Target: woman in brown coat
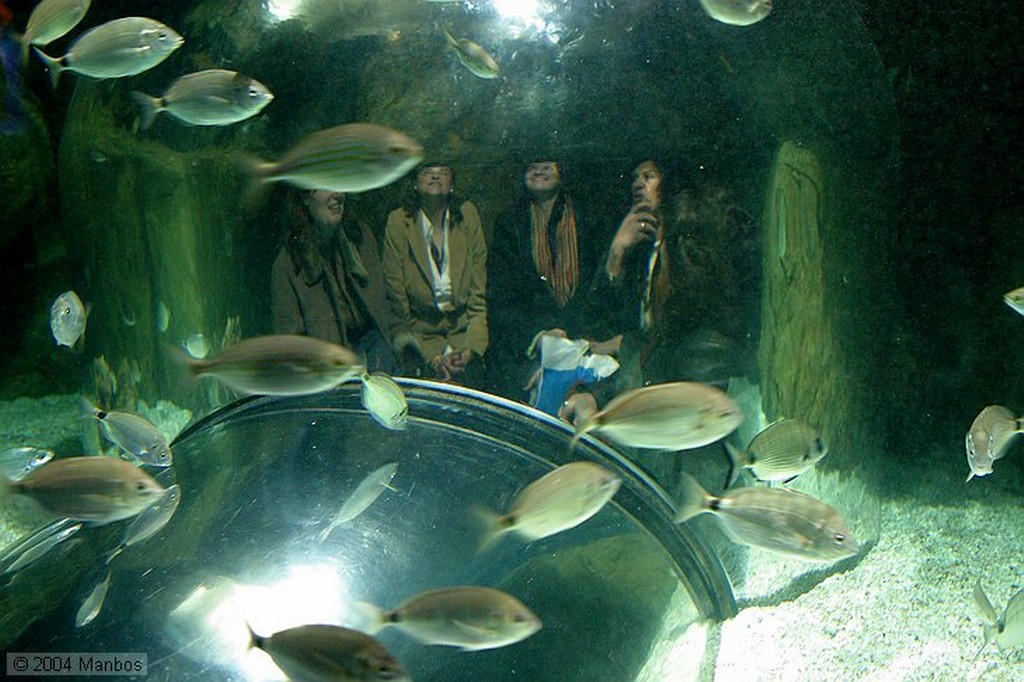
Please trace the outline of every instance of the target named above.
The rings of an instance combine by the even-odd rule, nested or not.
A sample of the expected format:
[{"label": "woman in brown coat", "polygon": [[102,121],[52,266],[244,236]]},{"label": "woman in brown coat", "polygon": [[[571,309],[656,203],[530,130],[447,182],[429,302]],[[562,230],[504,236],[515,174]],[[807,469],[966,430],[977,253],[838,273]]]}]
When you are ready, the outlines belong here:
[{"label": "woman in brown coat", "polygon": [[422,374],[429,370],[439,378],[477,384],[482,378],[482,357],[488,346],[486,287],[486,245],[478,212],[471,202],[460,203],[454,200],[454,175],[450,165],[428,164],[419,168],[414,178],[413,193],[405,205],[391,212],[386,227],[383,261],[387,298],[395,324],[390,331],[393,344],[407,373]]},{"label": "woman in brown coat", "polygon": [[393,325],[386,302],[377,240],[369,227],[347,217],[344,211],[345,193],[323,190],[292,190],[289,199],[291,219],[287,242],[278,255],[272,269],[272,308],[275,333],[307,335],[340,344],[366,355],[368,370],[394,373],[398,366],[387,335]]}]

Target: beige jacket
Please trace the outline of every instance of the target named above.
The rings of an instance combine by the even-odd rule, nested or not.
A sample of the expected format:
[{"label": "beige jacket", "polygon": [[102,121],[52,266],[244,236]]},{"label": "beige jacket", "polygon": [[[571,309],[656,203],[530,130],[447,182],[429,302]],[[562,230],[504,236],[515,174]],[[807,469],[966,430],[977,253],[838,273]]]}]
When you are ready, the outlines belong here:
[{"label": "beige jacket", "polygon": [[453,350],[471,349],[476,356],[482,356],[488,347],[486,288],[486,266],[487,250],[478,211],[472,203],[466,202],[460,207],[464,218],[450,226],[448,240],[450,273],[454,310],[444,314],[435,305],[429,256],[419,222],[402,207],[391,212],[386,227],[383,255],[383,266],[387,299],[395,324],[389,335],[398,354],[410,343],[415,343],[426,360],[441,354],[449,344]]}]

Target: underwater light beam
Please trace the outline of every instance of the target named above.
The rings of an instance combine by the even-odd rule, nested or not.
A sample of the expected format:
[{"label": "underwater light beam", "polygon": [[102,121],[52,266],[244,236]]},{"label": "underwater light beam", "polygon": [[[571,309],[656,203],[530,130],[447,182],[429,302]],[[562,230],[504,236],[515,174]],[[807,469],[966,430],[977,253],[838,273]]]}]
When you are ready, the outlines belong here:
[{"label": "underwater light beam", "polygon": [[297,12],[302,0],[268,0],[267,5],[267,10],[274,21],[283,21],[292,18]]},{"label": "underwater light beam", "polygon": [[525,27],[541,29],[545,28],[545,22],[540,15],[540,0],[494,0],[493,4],[495,9],[502,18],[522,23]]}]

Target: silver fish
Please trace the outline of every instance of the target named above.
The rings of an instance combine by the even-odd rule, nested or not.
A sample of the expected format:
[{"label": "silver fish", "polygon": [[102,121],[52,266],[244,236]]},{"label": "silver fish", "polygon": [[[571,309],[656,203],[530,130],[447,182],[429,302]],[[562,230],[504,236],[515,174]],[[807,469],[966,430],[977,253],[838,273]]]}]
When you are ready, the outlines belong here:
[{"label": "silver fish", "polygon": [[145,464],[158,467],[166,467],[172,464],[172,453],[166,438],[159,429],[143,417],[131,413],[103,410],[90,403],[83,396],[82,401],[85,412],[100,422],[107,438],[126,452]]},{"label": "silver fish", "polygon": [[120,544],[107,558],[107,564],[121,552],[131,546],[147,540],[164,528],[173,516],[177,509],[181,499],[181,487],[176,484],[165,489],[156,501],[137,515],[128,526],[125,532],[124,538]]},{"label": "silver fish", "polygon": [[83,523],[73,523],[67,518],[47,526],[30,537],[21,541],[3,557],[4,559],[13,558],[12,562],[4,568],[3,574],[12,574],[30,565],[47,554],[61,543],[67,540],[82,528]]},{"label": "silver fish", "polygon": [[457,646],[468,652],[502,647],[521,641],[541,629],[542,624],[539,618],[516,598],[502,591],[487,587],[465,586],[430,591],[419,594],[393,610],[383,610],[368,604],[359,605],[372,617],[368,630],[371,634],[388,625],[393,625],[424,644]]},{"label": "silver fish", "polygon": [[965,446],[970,472],[966,481],[970,481],[973,477],[981,477],[992,473],[994,461],[1005,455],[1013,438],[1024,430],[1024,419],[1018,419],[1004,406],[992,405],[984,408],[975,419],[965,438]]},{"label": "silver fish", "polygon": [[53,460],[36,469],[19,482],[0,481],[0,495],[7,493],[20,494],[31,498],[48,511],[62,517],[102,524],[134,516],[153,503],[164,490],[152,477],[134,465],[122,459],[84,456]]},{"label": "silver fish", "polygon": [[207,359],[183,358],[194,375],[199,376],[211,375],[238,392],[249,394],[284,395],[302,395],[328,390],[360,374],[363,370],[356,355],[345,347],[310,337],[293,335],[271,335],[239,341]]},{"label": "silver fish", "polygon": [[682,523],[704,512],[712,513],[719,518],[728,537],[735,542],[754,546],[807,561],[830,561],[854,555],[859,551],[859,546],[840,514],[830,506],[808,495],[785,488],[752,487],[736,489],[728,495],[719,497],[708,493],[693,477],[683,473],[683,498],[675,518],[676,523]]},{"label": "silver fish", "polygon": [[1001,651],[1015,647],[1024,646],[1024,589],[1017,591],[1010,599],[1003,613],[999,617],[978,581],[974,589],[973,596],[975,604],[984,620],[983,631],[984,642],[974,659],[976,659],[993,640]]},{"label": "silver fish", "polygon": [[740,450],[727,441],[725,446],[731,460],[731,470],[727,486],[731,486],[744,468],[750,469],[757,479],[763,481],[789,481],[810,469],[827,454],[828,448],[818,431],[804,422],[794,419],[782,419],[768,426],[754,437],[746,450]]},{"label": "silver fish", "polygon": [[157,303],[154,322],[157,330],[162,333],[166,332],[170,326],[171,315],[169,307],[161,300]]},{"label": "silver fish", "polygon": [[155,97],[136,91],[131,95],[141,109],[141,129],[148,129],[153,123],[158,114],[165,111],[182,122],[202,126],[224,126],[245,120],[255,115],[271,102],[273,95],[262,83],[237,72],[223,69],[210,69],[181,76],[175,80],[161,97]]},{"label": "silver fish", "polygon": [[382,373],[369,374],[365,372],[361,378],[362,382],[361,399],[363,407],[367,410],[373,419],[386,428],[393,430],[403,430],[407,427],[408,417],[408,403],[400,386],[390,377]]},{"label": "silver fish", "polygon": [[1005,294],[1003,299],[1006,304],[1019,314],[1024,315],[1024,287],[1019,287]]},{"label": "silver fish", "polygon": [[101,610],[110,584],[111,574],[108,569],[105,576],[93,589],[80,606],[76,615],[75,626],[77,628],[87,625],[93,621],[99,614]]},{"label": "silver fish", "polygon": [[324,541],[337,526],[350,522],[363,513],[383,492],[386,488],[390,490],[390,482],[396,474],[398,464],[394,462],[383,465],[376,469],[365,477],[345,501],[328,526],[318,536],[319,541]]},{"label": "silver fish", "polygon": [[29,446],[8,448],[0,452],[0,478],[12,481],[19,481],[40,466],[53,459],[56,454],[52,451]]},{"label": "silver fish", "polygon": [[772,10],[772,0],[700,0],[705,11],[710,17],[722,23],[738,26],[747,26],[759,22],[768,16]]},{"label": "silver fish", "polygon": [[321,189],[343,192],[361,192],[385,186],[403,176],[422,159],[423,150],[421,145],[401,132],[373,124],[347,124],[316,132],[306,137],[289,150],[276,162],[258,162],[253,164],[252,171],[255,177],[264,182],[283,181],[304,189]]},{"label": "silver fish", "polygon": [[196,332],[185,339],[182,343],[182,347],[189,356],[195,359],[204,359],[208,354],[209,350],[204,335],[200,332]]},{"label": "silver fish", "polygon": [[494,79],[500,76],[500,66],[491,54],[483,47],[477,43],[463,38],[457,38],[445,29],[445,34],[449,44],[461,63],[472,73],[476,76],[483,79]]},{"label": "silver fish", "polygon": [[53,336],[58,346],[73,347],[84,334],[87,320],[88,311],[75,291],[69,290],[59,295],[51,305],[50,316],[50,325]]},{"label": "silver fish", "polygon": [[44,46],[70,32],[82,19],[90,7],[91,0],[42,0],[34,8],[28,20],[22,40],[24,46],[22,62],[26,61],[29,45]]},{"label": "silver fish", "polygon": [[604,409],[587,416],[578,426],[573,441],[592,431],[607,437],[619,445],[640,448],[675,450],[695,448],[715,442],[735,430],[743,420],[742,412],[724,392],[712,386],[694,382],[677,382],[652,385],[628,391],[612,400]]},{"label": "silver fish", "polygon": [[250,645],[266,652],[289,678],[309,682],[368,682],[373,681],[404,682],[412,679],[396,658],[382,645],[369,635],[341,626],[317,624],[300,626],[277,632],[268,638],[257,635],[250,629]]},{"label": "silver fish", "polygon": [[610,471],[593,462],[579,461],[560,466],[527,485],[514,499],[509,510],[500,516],[486,510],[481,512],[489,528],[481,543],[481,551],[486,549],[508,532],[514,532],[532,540],[547,537],[579,525],[598,513],[616,493],[622,480]]},{"label": "silver fish", "polygon": [[162,62],[184,43],[184,39],[171,28],[153,19],[142,17],[122,17],[88,30],[76,39],[64,56],[55,58],[48,55],[37,47],[32,47],[46,64],[50,72],[52,84],[56,88],[61,72],[68,70],[99,79],[126,77],[144,72]]}]

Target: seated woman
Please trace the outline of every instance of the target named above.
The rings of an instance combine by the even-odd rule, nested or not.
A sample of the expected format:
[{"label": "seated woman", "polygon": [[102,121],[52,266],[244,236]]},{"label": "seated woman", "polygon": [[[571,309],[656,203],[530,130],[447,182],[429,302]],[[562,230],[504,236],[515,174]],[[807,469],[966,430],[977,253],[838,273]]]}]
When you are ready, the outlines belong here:
[{"label": "seated woman", "polygon": [[398,366],[386,333],[393,325],[385,299],[384,281],[377,240],[369,227],[350,218],[345,212],[345,193],[331,191],[290,189],[287,201],[289,210],[289,234],[273,265],[271,299],[274,333],[307,335],[344,345],[365,355],[369,371],[394,372]]},{"label": "seated woman", "polygon": [[568,400],[561,414],[570,419],[596,408],[625,390],[650,383],[689,380],[715,382],[731,375],[750,374],[752,348],[756,333],[756,316],[745,302],[759,300],[756,290],[759,267],[753,221],[732,203],[721,188],[682,192],[669,207],[663,199],[661,171],[653,161],[646,161],[636,166],[632,188],[633,206],[620,223],[589,293],[608,310],[598,337],[608,339],[606,348],[617,355],[622,368],[611,378],[580,390]]},{"label": "seated woman", "polygon": [[391,212],[387,221],[383,259],[387,298],[393,317],[391,336],[394,349],[401,359],[404,373],[414,375],[431,375],[441,379],[479,385],[483,376],[482,357],[488,347],[487,288],[487,249],[477,208],[470,202],[461,203],[454,198],[454,172],[448,164],[432,163],[421,166],[413,176],[411,191],[403,206]]},{"label": "seated woman", "polygon": [[524,174],[525,194],[500,217],[496,224],[488,259],[488,295],[492,341],[488,359],[488,388],[509,398],[522,400],[537,364],[525,358],[526,349],[538,331],[561,329],[572,339],[582,333],[581,293],[585,291],[596,265],[596,250],[579,217],[577,206],[564,190],[561,166],[557,161],[538,161],[527,164]]}]

